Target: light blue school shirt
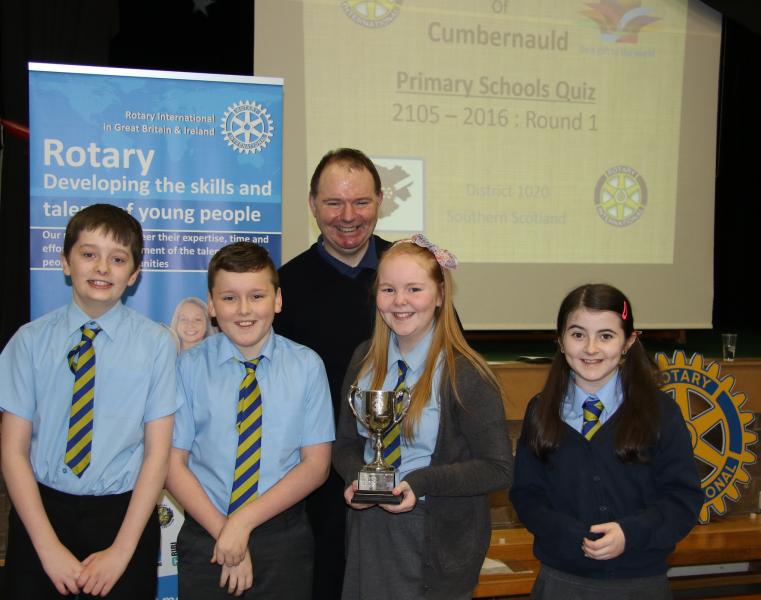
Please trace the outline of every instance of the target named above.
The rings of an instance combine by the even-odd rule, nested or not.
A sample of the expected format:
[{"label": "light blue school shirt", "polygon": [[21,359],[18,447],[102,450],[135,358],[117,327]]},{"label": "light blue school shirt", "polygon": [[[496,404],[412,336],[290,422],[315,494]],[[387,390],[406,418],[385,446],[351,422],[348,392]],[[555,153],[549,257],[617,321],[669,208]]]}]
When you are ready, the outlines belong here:
[{"label": "light blue school shirt", "polygon": [[596,397],[603,403],[603,410],[599,418],[602,425],[613,416],[623,402],[623,394],[620,384],[620,377],[618,372],[594,394],[587,393],[577,385],[572,375],[569,381],[569,387],[563,404],[562,415],[562,420],[581,434],[583,422],[583,404],[591,394]]},{"label": "light blue school shirt", "polygon": [[[232,488],[238,440],[237,411],[240,384],[245,376],[244,358],[237,348],[224,333],[218,333],[183,353],[178,360],[178,395],[184,403],[176,415],[173,442],[174,447],[189,451],[188,465],[217,509],[226,515]],[[332,405],[327,378],[323,364],[318,355],[308,348],[276,334],[270,329],[256,372],[262,400],[262,438],[258,495],[262,495],[301,462],[300,449],[305,446],[334,441],[335,434]]]},{"label": "light blue school shirt", "polygon": [[[408,473],[430,465],[432,455],[435,449],[438,434],[440,413],[439,389],[443,357],[440,356],[434,373],[431,394],[423,410],[412,440],[406,440],[402,435],[401,450],[401,464],[397,473],[397,483],[403,480]],[[398,359],[404,360],[408,367],[405,380],[406,386],[410,391],[422,375],[433,335],[433,327],[406,356],[401,355],[396,336],[392,331],[388,352],[387,372],[382,390],[395,390],[398,378]],[[361,436],[368,438],[365,444],[364,457],[367,464],[374,458],[374,449],[367,429],[358,422],[358,431]],[[371,389],[372,373],[367,373],[358,381],[359,389]]]},{"label": "light blue school shirt", "polygon": [[73,302],[21,327],[6,346],[0,358],[0,409],[32,422],[30,460],[37,481],[49,487],[74,495],[102,495],[123,493],[133,489],[143,461],[145,423],[172,414],[177,410],[175,370],[176,347],[168,330],[119,302],[95,321],[102,330],[94,339],[96,364],[92,451],[90,465],[80,478],[71,472],[64,460],[74,380],[67,358],[68,353],[81,339],[80,327],[93,320]]}]

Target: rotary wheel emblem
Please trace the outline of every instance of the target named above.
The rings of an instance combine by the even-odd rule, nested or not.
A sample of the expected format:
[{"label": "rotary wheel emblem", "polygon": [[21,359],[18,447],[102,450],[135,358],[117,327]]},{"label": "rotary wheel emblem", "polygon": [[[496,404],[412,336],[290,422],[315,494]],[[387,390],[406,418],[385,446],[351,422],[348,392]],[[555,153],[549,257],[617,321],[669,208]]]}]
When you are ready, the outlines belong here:
[{"label": "rotary wheel emblem", "polygon": [[634,168],[623,166],[618,166],[606,171],[598,181],[595,193],[595,207],[598,214],[607,224],[618,226],[627,226],[638,220],[644,211],[647,201],[647,188],[643,177]]},{"label": "rotary wheel emblem", "polygon": [[379,0],[375,1],[367,0],[343,0],[341,6],[345,14],[355,22],[366,27],[373,28],[383,27],[389,24],[398,16],[402,2],[401,0]]},{"label": "rotary wheel emblem", "polygon": [[242,153],[253,153],[263,150],[268,144],[274,132],[274,126],[271,116],[264,107],[254,102],[244,101],[238,103],[234,103],[223,115],[221,132],[230,147]]},{"label": "rotary wheel emblem", "polygon": [[695,354],[689,362],[682,351],[677,351],[671,361],[662,353],[658,353],[657,361],[666,381],[662,389],[671,395],[678,404],[689,431],[705,497],[699,518],[700,522],[705,524],[709,521],[711,510],[717,515],[722,515],[727,511],[726,498],[736,501],[741,497],[737,483],[749,484],[750,477],[744,466],[755,463],[756,456],[747,448],[758,440],[756,434],[746,429],[753,419],[753,414],[741,410],[746,398],[745,393],[733,393],[734,378],[730,376],[721,378],[719,365],[715,362],[704,365],[702,356]]},{"label": "rotary wheel emblem", "polygon": [[168,506],[164,504],[158,504],[157,509],[160,526],[163,528],[168,527],[174,520],[174,513],[172,509]]}]

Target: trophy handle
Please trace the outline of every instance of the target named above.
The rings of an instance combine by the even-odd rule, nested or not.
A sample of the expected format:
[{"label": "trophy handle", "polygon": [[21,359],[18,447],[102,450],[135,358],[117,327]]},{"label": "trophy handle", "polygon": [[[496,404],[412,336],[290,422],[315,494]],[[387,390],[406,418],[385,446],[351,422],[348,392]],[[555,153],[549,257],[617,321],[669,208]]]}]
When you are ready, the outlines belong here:
[{"label": "trophy handle", "polygon": [[349,394],[347,398],[350,408],[356,419],[369,431],[370,429],[369,425],[366,421],[356,410],[354,405],[354,401],[357,394],[360,391],[358,387],[354,385],[350,385]]},{"label": "trophy handle", "polygon": [[[411,395],[408,389],[401,390],[395,394],[394,403],[394,413],[393,424],[394,426],[400,422],[405,416],[410,407],[411,401]],[[401,409],[397,414],[397,407],[398,403],[401,403]]]}]

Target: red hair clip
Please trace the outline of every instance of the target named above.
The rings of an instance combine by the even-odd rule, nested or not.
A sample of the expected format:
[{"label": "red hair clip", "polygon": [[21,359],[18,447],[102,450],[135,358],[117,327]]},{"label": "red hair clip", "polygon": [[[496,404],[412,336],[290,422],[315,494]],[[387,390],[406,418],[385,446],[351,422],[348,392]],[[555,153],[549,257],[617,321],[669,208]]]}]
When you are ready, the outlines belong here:
[{"label": "red hair clip", "polygon": [[628,309],[627,302],[628,301],[624,300],[623,309],[621,315],[622,320],[626,321],[628,314]]}]

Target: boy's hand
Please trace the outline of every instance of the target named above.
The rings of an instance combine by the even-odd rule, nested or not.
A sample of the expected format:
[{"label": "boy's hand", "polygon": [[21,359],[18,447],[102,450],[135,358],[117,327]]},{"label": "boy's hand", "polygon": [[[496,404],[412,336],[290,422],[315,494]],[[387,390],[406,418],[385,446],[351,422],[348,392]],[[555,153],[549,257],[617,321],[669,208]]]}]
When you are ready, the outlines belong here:
[{"label": "boy's hand", "polygon": [[602,534],[602,537],[594,541],[587,538],[583,540],[582,548],[584,555],[591,559],[600,560],[609,560],[617,557],[622,554],[625,548],[625,536],[620,526],[617,522],[608,522],[610,523],[597,524],[590,527],[590,532],[597,534]]},{"label": "boy's hand", "polygon": [[210,562],[230,567],[236,566],[244,560],[247,550],[250,532],[247,528],[240,525],[233,516],[229,518],[221,530],[217,539],[212,558]]},{"label": "boy's hand", "polygon": [[356,510],[363,510],[372,506],[376,506],[374,504],[362,503],[351,503],[355,491],[356,492],[358,488],[358,481],[354,480],[351,485],[346,488],[344,492],[344,497],[347,505],[352,508]]},{"label": "boy's hand", "polygon": [[379,506],[388,512],[393,513],[401,513],[411,511],[415,506],[417,502],[417,498],[407,481],[402,481],[391,491],[394,496],[402,495],[402,502],[399,504],[380,504]]},{"label": "boy's hand", "polygon": [[82,563],[84,568],[77,581],[83,593],[103,596],[107,595],[124,572],[130,560],[131,553],[118,550],[111,546],[105,550],[91,554]]},{"label": "boy's hand", "polygon": [[77,580],[82,572],[84,566],[80,562],[66,547],[59,543],[57,547],[52,549],[48,552],[40,552],[40,559],[44,570],[60,594],[64,595],[73,594],[79,594],[80,590]]},{"label": "boy's hand", "polygon": [[220,587],[227,587],[227,592],[235,596],[240,596],[253,585],[253,571],[252,562],[248,549],[242,562],[234,567],[222,566],[220,581]]}]

